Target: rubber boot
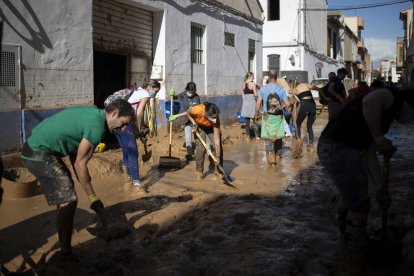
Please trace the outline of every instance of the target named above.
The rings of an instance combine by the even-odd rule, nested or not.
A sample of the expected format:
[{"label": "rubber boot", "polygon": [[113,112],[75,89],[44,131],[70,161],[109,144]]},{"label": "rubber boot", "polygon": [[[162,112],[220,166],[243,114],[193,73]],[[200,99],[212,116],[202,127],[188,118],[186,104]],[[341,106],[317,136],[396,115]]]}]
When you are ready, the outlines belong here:
[{"label": "rubber boot", "polygon": [[279,164],[281,162],[282,156],[279,154],[275,154],[275,165]]},{"label": "rubber boot", "polygon": [[302,151],[303,142],[303,138],[292,138],[291,155],[292,158],[297,158],[301,155]]},{"label": "rubber boot", "polygon": [[307,147],[307,152],[314,152],[315,150],[313,144],[308,144]]},{"label": "rubber boot", "polygon": [[188,146],[186,147],[187,153],[185,157],[187,161],[190,161],[194,160],[193,156],[194,152],[193,148],[190,146]]},{"label": "rubber boot", "polygon": [[268,165],[272,165],[270,166],[276,165],[276,157],[274,153],[272,152],[267,152],[266,154]]}]

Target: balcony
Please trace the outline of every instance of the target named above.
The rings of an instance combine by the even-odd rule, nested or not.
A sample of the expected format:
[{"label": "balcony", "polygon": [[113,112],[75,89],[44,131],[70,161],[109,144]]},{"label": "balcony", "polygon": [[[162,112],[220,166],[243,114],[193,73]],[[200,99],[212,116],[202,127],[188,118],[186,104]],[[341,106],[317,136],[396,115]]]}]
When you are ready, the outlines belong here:
[{"label": "balcony", "polygon": [[359,40],[357,44],[358,48],[363,48],[361,49],[365,48],[364,40],[362,39],[360,40]]},{"label": "balcony", "polygon": [[364,19],[362,17],[358,16],[357,19],[358,29],[364,29]]}]

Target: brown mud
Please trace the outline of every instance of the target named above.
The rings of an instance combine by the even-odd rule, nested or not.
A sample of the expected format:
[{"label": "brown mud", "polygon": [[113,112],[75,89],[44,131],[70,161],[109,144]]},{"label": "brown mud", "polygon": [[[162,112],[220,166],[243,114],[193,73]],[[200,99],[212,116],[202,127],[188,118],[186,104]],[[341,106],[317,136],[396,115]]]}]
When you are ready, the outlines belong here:
[{"label": "brown mud", "polygon": [[[335,187],[318,161],[316,152],[307,152],[305,144],[300,159],[289,159],[291,141],[284,141],[282,162],[274,167],[267,166],[263,141],[253,139],[248,141],[242,134],[241,124],[237,123],[223,128],[224,152],[224,170],[236,180],[232,182],[238,189],[227,186],[215,178],[214,171],[206,157],[204,179],[196,182],[195,161],[185,162],[184,132],[174,132],[172,155],[183,159],[183,168],[171,170],[157,168],[157,159],[168,154],[168,136],[164,130],[148,141],[148,149],[152,151],[152,162],[141,162],[140,175],[145,189],[133,188],[122,173],[120,162],[122,155],[121,150],[112,150],[95,154],[89,165],[95,190],[106,206],[112,223],[118,222],[127,225],[131,233],[121,238],[101,238],[91,235],[87,228],[95,226],[94,217],[82,188],[76,185],[79,201],[75,221],[72,245],[77,261],[62,263],[59,258],[55,220],[56,212],[54,206],[48,206],[42,194],[20,199],[4,198],[0,211],[0,260],[11,271],[42,275],[213,275],[221,274],[230,275],[350,275],[355,274],[355,264],[346,260],[336,221],[336,209],[339,202]],[[399,149],[391,161],[390,193],[393,201],[389,211],[389,233],[391,237],[402,241],[402,255],[384,260],[377,256],[365,262],[365,268],[359,272],[365,275],[409,275],[414,267],[414,203],[411,199],[414,195],[413,177],[414,173],[413,128],[395,125],[390,134]],[[381,232],[381,211],[373,198],[368,231],[371,236],[378,237]],[[325,111],[317,120],[314,128],[317,139],[326,122],[327,115]],[[140,142],[140,153],[144,152]]]}]

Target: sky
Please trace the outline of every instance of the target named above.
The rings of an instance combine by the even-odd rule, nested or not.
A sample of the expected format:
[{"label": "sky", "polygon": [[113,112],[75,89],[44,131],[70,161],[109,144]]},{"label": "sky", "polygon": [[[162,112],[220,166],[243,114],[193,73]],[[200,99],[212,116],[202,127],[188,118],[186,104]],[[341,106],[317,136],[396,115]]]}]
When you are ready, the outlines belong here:
[{"label": "sky", "polygon": [[[395,58],[396,48],[396,37],[404,37],[403,23],[399,18],[400,12],[413,6],[412,2],[410,0],[409,2],[365,9],[349,10],[344,10],[345,16],[362,16],[365,22],[365,26],[362,35],[365,45],[372,57],[374,68],[378,69],[381,60],[386,59]],[[397,2],[394,0],[328,0],[328,9],[343,7],[351,7],[356,5],[389,3],[390,2]]]}]

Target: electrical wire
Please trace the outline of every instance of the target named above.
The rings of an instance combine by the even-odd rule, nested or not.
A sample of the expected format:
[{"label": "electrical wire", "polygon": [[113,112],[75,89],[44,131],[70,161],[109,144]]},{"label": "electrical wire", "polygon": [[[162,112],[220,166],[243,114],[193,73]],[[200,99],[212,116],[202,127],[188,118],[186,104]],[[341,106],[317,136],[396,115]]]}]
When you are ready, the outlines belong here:
[{"label": "electrical wire", "polygon": [[302,9],[300,10],[315,11],[335,11],[350,10],[363,9],[379,7],[385,6],[392,5],[409,2],[412,2],[412,0],[399,0],[397,1],[393,1],[381,3],[376,3],[360,5],[348,6],[346,6],[331,8],[322,9],[318,8],[310,8]]}]

